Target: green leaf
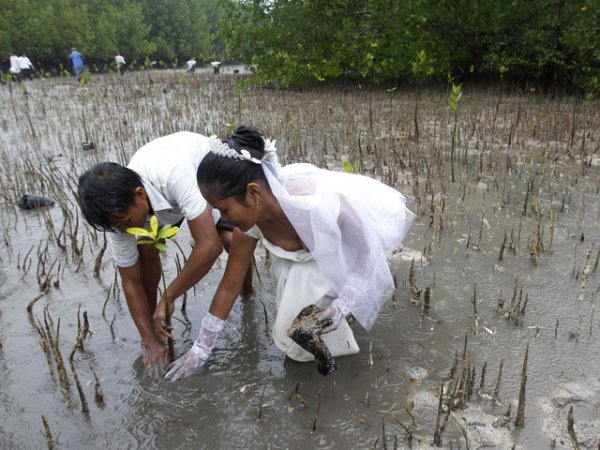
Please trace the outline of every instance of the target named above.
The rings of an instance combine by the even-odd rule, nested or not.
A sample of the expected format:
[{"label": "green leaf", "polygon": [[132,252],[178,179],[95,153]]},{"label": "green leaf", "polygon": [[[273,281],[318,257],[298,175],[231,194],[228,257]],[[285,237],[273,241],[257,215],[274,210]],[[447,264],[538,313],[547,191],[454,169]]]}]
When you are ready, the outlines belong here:
[{"label": "green leaf", "polygon": [[159,242],[156,242],[154,245],[157,250],[162,251],[166,251],[167,249],[167,245],[163,243]]},{"label": "green leaf", "polygon": [[150,231],[144,228],[135,227],[131,227],[126,229],[127,233],[138,236],[150,237],[151,239],[153,236]]},{"label": "green leaf", "polygon": [[167,239],[173,236],[179,231],[179,227],[170,225],[164,225],[166,226],[162,227],[158,234],[158,239]]},{"label": "green leaf", "polygon": [[156,240],[158,233],[158,218],[155,216],[157,215],[153,215],[150,220],[151,236],[155,238]]},{"label": "green leaf", "polygon": [[172,226],[171,224],[167,224],[160,228],[157,233],[157,239],[161,239],[165,236],[162,235],[173,227]]},{"label": "green leaf", "polygon": [[154,244],[157,242],[154,240],[149,240],[141,239],[136,242],[137,245],[145,245]]}]

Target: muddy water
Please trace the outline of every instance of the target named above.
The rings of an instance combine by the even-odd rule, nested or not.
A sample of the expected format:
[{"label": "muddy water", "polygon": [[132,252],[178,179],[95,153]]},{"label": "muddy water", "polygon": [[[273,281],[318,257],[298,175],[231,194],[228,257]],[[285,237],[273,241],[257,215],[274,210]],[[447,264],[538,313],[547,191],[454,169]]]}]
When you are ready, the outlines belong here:
[{"label": "muddy water", "polygon": [[[582,448],[597,448],[600,437],[600,362],[598,354],[600,270],[596,265],[600,248],[599,140],[598,105],[569,98],[550,99],[533,94],[513,96],[468,87],[458,116],[456,182],[449,181],[452,120],[445,92],[423,92],[419,106],[420,136],[418,143],[412,138],[413,94],[313,88],[302,92],[252,88],[237,90],[238,76],[225,68],[222,74],[169,72],[128,73],[123,77],[93,77],[87,87],[71,79],[36,80],[23,88],[0,86],[1,217],[0,294],[0,448],[45,448],[49,440],[41,418],[45,416],[56,448],[400,448],[430,448],[433,442],[441,383],[466,348],[476,372],[474,392],[466,408],[453,410],[442,435],[443,448],[520,448],[527,449],[572,448],[566,422],[572,405],[575,433]],[[225,134],[225,123],[257,124],[276,140],[285,161],[307,160],[339,170],[343,161],[358,159],[362,171],[383,179],[405,192],[418,217],[406,240],[407,248],[390,262],[399,288],[370,333],[354,325],[361,353],[338,359],[339,371],[324,379],[313,364],[287,361],[273,344],[269,331],[276,313],[264,250],[257,250],[256,303],[237,303],[218,342],[209,369],[197,376],[170,384],[144,375],[139,339],[118,286],[109,249],[101,260],[99,276],[93,270],[104,239],[81,222],[72,193],[77,175],[97,160],[127,161],[138,146],[159,135],[180,130]],[[176,312],[177,353],[190,347],[225,266],[224,255],[209,275],[187,294],[187,313]],[[44,323],[44,310],[52,319],[54,336],[60,319],[59,343],[71,385],[65,390],[59,385],[54,358],[48,364],[34,323]],[[77,335],[78,309],[88,315],[92,334],[73,358],[90,411],[84,414],[68,360]],[[27,191],[55,198],[58,204],[45,210],[21,211],[14,202]],[[529,343],[524,429],[514,427],[523,361]],[[513,293],[527,304],[519,324],[497,312],[500,296],[509,307]],[[173,277],[180,251],[172,244],[163,261]],[[409,272],[414,257],[415,286],[422,291],[419,301],[412,301]],[[91,367],[98,373],[105,404],[94,402],[95,382]],[[175,239],[186,254],[190,250],[190,238],[186,227]],[[27,314],[27,304],[41,293],[40,282],[49,277],[50,287]],[[505,428],[492,425],[511,406],[511,419]],[[422,314],[423,293],[430,288],[430,309]],[[502,374],[498,398],[492,401],[501,364]],[[507,242],[503,260],[498,259],[506,232]],[[480,390],[482,365],[486,364],[486,377]],[[84,151],[81,144],[91,142],[96,148]]]}]

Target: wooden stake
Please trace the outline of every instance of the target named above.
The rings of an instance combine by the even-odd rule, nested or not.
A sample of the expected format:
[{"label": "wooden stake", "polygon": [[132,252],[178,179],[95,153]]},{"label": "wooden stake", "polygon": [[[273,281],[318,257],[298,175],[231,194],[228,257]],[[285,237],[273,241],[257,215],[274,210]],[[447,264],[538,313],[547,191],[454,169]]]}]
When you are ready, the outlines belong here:
[{"label": "wooden stake", "polygon": [[[481,241],[483,236],[483,232],[485,216],[485,208],[486,207],[482,206],[482,213],[479,230],[478,236],[475,248],[479,251],[481,247]],[[484,201],[485,199],[485,194],[484,196]]]},{"label": "wooden stake", "polygon": [[476,283],[474,283],[474,287],[472,301],[474,317],[474,323],[473,334],[477,336],[478,335],[479,325],[479,321],[480,317],[478,311],[477,304],[477,300]]},{"label": "wooden stake", "polygon": [[[576,433],[574,429],[574,427],[573,406],[571,404],[569,411],[567,419],[567,427],[569,434],[570,435],[574,450],[580,450],[580,447]],[[600,443],[599,446],[600,448]]]},{"label": "wooden stake", "polygon": [[503,261],[504,257],[504,254],[507,242],[507,234],[505,229],[504,231],[504,236],[503,241],[500,248],[498,259],[499,261]]},{"label": "wooden stake", "polygon": [[443,399],[444,387],[442,382],[442,387],[440,388],[439,395],[438,408],[435,428],[434,435],[434,445],[441,446],[442,443],[441,434],[443,430],[441,430],[441,418],[443,411]]},{"label": "wooden stake", "polygon": [[70,366],[73,376],[79,395],[81,403],[82,411],[84,413],[89,413],[89,409],[86,397],[85,398],[85,393],[81,385],[73,360],[70,360]]},{"label": "wooden stake", "polygon": [[31,315],[32,313],[32,309],[35,303],[40,299],[49,291],[50,287],[49,282],[45,287],[43,291],[31,300],[28,304],[27,308],[27,312]]},{"label": "wooden stake", "polygon": [[317,422],[319,417],[320,409],[320,394],[323,387],[322,385],[317,394],[316,403],[317,403],[315,415],[314,415],[312,431],[316,433],[317,427]]},{"label": "wooden stake", "polygon": [[257,420],[260,420],[262,416],[262,407],[264,395],[266,388],[266,382],[263,386],[263,388],[260,399],[259,404],[259,409],[258,413]]},{"label": "wooden stake", "polygon": [[104,405],[105,404],[102,390],[99,379],[92,365],[90,363],[90,368],[92,372],[95,379],[95,402],[100,405]]},{"label": "wooden stake", "polygon": [[70,388],[70,384],[67,372],[64,363],[60,349],[59,343],[60,331],[60,317],[58,320],[56,332],[56,337],[54,341],[54,353],[58,371],[59,375],[59,382],[67,399],[70,398],[69,390]]},{"label": "wooden stake", "polygon": [[44,415],[41,416],[47,439],[48,450],[53,450],[54,448],[54,444],[53,437],[51,432],[50,427],[46,418]]},{"label": "wooden stake", "polygon": [[499,398],[500,387],[502,375],[503,365],[503,360],[501,360],[500,363],[494,393],[493,399],[496,404],[500,404],[500,396]]},{"label": "wooden stake", "polygon": [[527,343],[525,353],[524,360],[522,368],[521,377],[521,381],[519,393],[519,398],[517,412],[515,422],[515,426],[519,428],[523,428],[525,424],[525,405],[526,401],[525,396],[526,391],[528,359],[529,343]]},{"label": "wooden stake", "polygon": [[106,232],[103,233],[104,239],[103,245],[101,248],[97,256],[95,261],[94,276],[98,278],[100,276],[100,272],[102,260],[107,247],[107,243]]},{"label": "wooden stake", "polygon": [[411,262],[409,273],[409,281],[412,297],[411,304],[416,305],[418,304],[420,299],[421,289],[417,287],[416,282],[416,275],[414,261],[414,256]]},{"label": "wooden stake", "polygon": [[483,393],[484,392],[485,380],[486,373],[487,367],[487,362],[488,361],[484,362],[481,373],[480,384],[479,389],[480,387],[480,392]]}]

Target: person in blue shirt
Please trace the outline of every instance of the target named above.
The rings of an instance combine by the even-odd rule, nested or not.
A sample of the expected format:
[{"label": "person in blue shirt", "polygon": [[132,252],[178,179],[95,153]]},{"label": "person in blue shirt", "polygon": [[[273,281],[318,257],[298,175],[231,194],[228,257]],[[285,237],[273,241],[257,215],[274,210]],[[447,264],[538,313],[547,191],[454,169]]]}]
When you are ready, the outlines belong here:
[{"label": "person in blue shirt", "polygon": [[79,81],[81,80],[81,74],[85,69],[85,64],[83,56],[77,49],[73,47],[69,56],[73,65],[73,69],[77,76]]}]

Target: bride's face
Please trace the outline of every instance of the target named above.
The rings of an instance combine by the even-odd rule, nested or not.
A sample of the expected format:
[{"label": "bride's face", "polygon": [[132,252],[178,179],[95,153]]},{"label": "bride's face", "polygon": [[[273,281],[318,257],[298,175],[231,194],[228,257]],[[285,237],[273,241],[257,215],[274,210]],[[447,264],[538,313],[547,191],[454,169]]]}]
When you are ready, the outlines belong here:
[{"label": "bride's face", "polygon": [[229,223],[244,232],[252,228],[256,223],[259,217],[260,212],[258,203],[247,196],[245,204],[233,197],[229,197],[224,199],[217,199],[215,196],[201,188],[202,195],[213,208],[217,209],[220,213],[222,220]]}]

